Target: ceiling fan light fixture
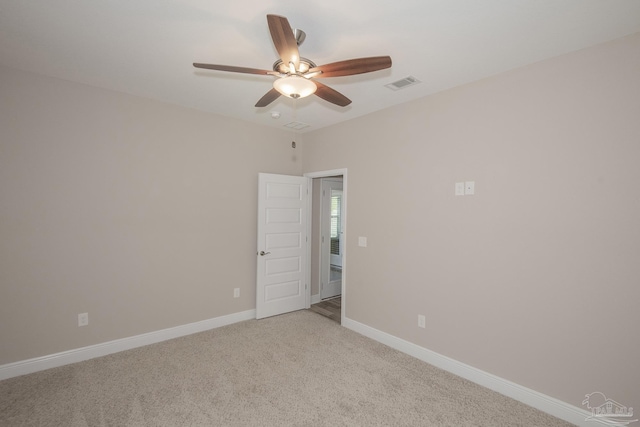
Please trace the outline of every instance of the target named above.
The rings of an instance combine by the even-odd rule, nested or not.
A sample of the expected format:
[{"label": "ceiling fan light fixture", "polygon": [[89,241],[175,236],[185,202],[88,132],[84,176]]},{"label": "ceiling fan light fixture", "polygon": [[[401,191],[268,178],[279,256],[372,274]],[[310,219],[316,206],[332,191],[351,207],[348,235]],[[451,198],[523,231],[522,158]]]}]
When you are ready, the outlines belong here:
[{"label": "ceiling fan light fixture", "polygon": [[316,84],[311,80],[295,75],[280,78],[274,81],[273,85],[276,90],[283,95],[294,99],[307,97],[316,92],[317,88]]},{"label": "ceiling fan light fixture", "polygon": [[337,77],[368,73],[389,68],[392,64],[391,57],[382,56],[359,58],[340,61],[319,66],[307,59],[300,56],[299,47],[305,39],[305,32],[298,30],[293,30],[286,17],[272,14],[267,14],[267,22],[274,46],[280,58],[273,64],[272,71],[262,69],[214,64],[193,63],[194,67],[220,71],[272,76],[277,77],[271,89],[259,99],[255,106],[261,108],[270,104],[276,100],[282,95],[294,99],[306,97],[314,93],[322,99],[330,103],[342,107],[347,107],[352,101],[339,92],[317,81],[310,81],[314,77]]}]

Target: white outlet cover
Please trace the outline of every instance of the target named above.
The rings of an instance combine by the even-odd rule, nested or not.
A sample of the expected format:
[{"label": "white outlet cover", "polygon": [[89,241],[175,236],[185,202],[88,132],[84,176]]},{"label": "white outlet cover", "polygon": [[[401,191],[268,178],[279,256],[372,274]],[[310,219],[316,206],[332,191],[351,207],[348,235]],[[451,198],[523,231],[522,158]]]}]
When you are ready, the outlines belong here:
[{"label": "white outlet cover", "polygon": [[363,247],[367,247],[367,238],[365,237],[359,237],[358,240],[358,246]]},{"label": "white outlet cover", "polygon": [[463,182],[459,182],[455,183],[455,195],[458,196],[463,196],[465,193],[465,183]]},{"label": "white outlet cover", "polygon": [[83,326],[87,326],[89,322],[88,313],[82,313],[78,314],[78,325],[79,327]]},{"label": "white outlet cover", "polygon": [[473,181],[468,181],[464,183],[464,194],[467,195],[474,195],[475,193],[475,182]]}]

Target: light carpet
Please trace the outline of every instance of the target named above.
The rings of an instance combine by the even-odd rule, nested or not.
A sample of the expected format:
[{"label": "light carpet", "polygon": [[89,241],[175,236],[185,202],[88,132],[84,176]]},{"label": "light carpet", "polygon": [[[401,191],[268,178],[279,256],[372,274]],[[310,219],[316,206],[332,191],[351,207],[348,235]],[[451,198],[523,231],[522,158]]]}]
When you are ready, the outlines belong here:
[{"label": "light carpet", "polygon": [[313,312],[304,310],[257,321],[251,320],[156,344],[78,363],[6,380],[0,382],[0,425],[7,426],[508,426],[566,426],[570,424],[411,357],[342,327],[336,323]]}]

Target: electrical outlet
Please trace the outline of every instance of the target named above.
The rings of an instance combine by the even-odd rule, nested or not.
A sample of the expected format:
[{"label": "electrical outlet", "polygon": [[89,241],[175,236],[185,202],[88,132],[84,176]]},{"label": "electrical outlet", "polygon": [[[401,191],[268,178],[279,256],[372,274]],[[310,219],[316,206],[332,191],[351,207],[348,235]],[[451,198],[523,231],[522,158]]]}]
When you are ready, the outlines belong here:
[{"label": "electrical outlet", "polygon": [[78,314],[78,326],[80,327],[84,326],[87,326],[89,322],[88,313],[82,313]]},{"label": "electrical outlet", "polygon": [[239,298],[240,296],[240,288],[234,288],[234,298]]},{"label": "electrical outlet", "polygon": [[421,328],[425,328],[426,326],[426,320],[424,315],[418,315],[418,326]]},{"label": "electrical outlet", "polygon": [[475,193],[475,182],[473,181],[466,181],[464,184],[464,195],[474,195]]}]

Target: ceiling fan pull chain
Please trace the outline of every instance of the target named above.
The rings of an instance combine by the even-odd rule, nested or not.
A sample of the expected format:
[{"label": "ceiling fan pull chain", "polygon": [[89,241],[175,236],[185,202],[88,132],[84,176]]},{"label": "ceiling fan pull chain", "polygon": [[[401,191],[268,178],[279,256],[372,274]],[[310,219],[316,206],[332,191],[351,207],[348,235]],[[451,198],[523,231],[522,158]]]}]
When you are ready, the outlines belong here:
[{"label": "ceiling fan pull chain", "polygon": [[292,98],[293,100],[293,122],[297,122],[297,98]]}]

